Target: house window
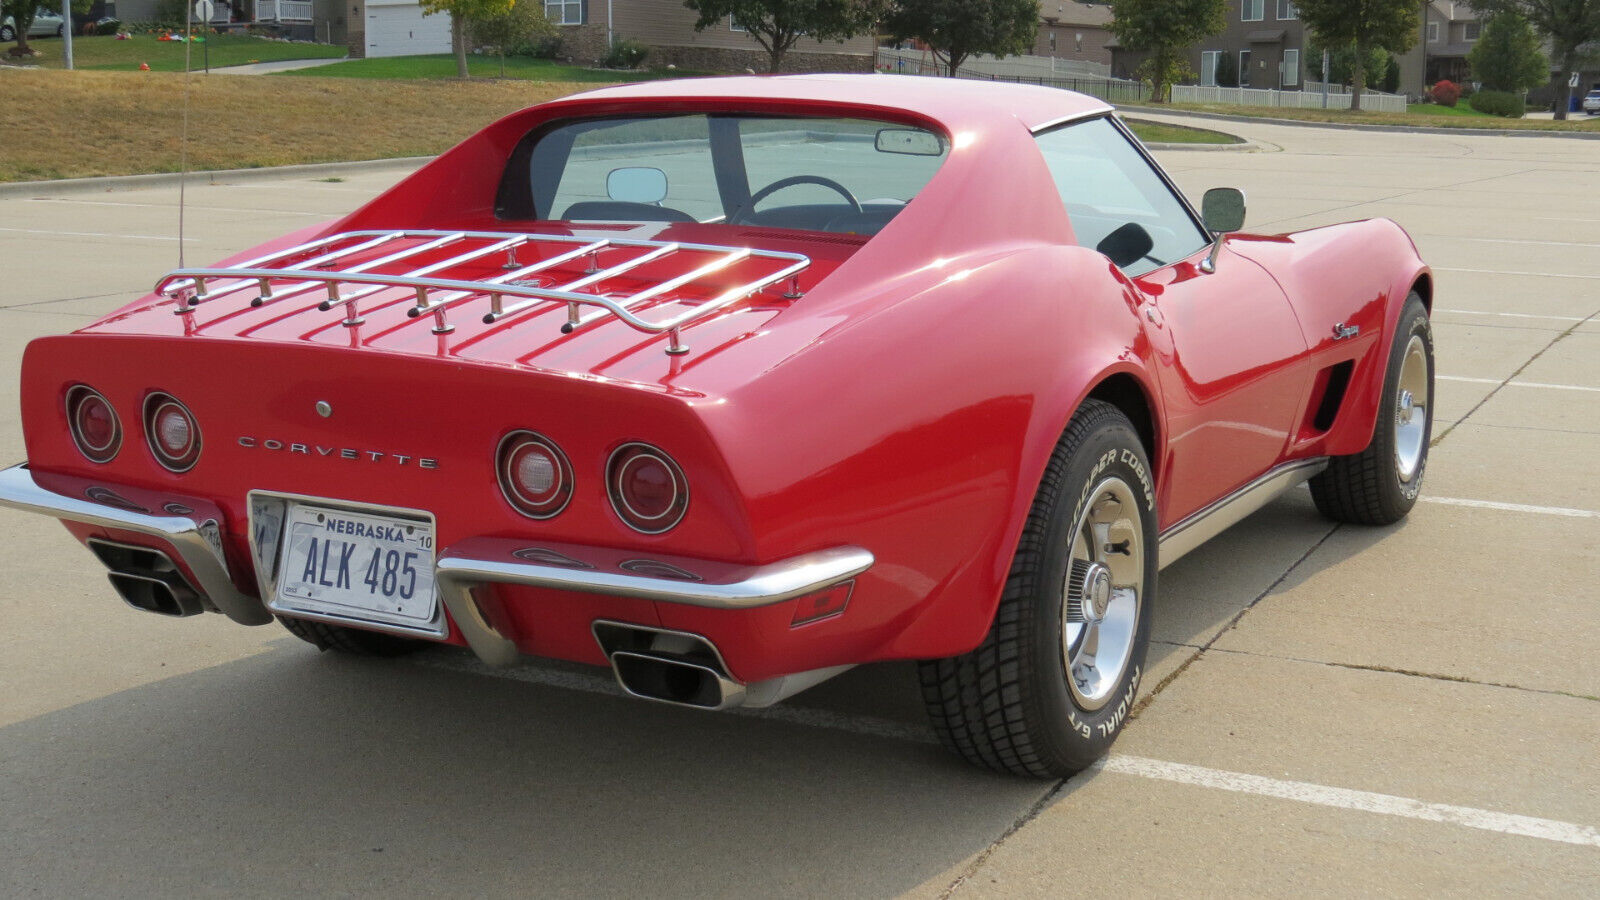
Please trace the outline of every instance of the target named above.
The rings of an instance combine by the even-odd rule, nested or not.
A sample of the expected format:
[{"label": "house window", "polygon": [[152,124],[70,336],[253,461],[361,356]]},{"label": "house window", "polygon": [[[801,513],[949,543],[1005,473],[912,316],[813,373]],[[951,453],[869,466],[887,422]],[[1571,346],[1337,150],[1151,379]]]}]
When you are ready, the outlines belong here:
[{"label": "house window", "polygon": [[1281,66],[1281,86],[1286,87],[1298,86],[1300,80],[1300,49],[1289,49],[1284,51],[1284,56]]},{"label": "house window", "polygon": [[1426,37],[1427,43],[1437,43],[1439,39],[1439,22],[1427,22]]},{"label": "house window", "polygon": [[1278,0],[1277,9],[1277,19],[1281,21],[1289,21],[1299,19],[1298,11],[1292,0]]},{"label": "house window", "polygon": [[558,25],[580,25],[585,24],[584,11],[585,5],[583,0],[545,0],[544,5],[545,16],[550,23]]},{"label": "house window", "polygon": [[1473,42],[1478,40],[1480,32],[1480,23],[1476,22],[1467,22],[1464,26],[1464,39],[1468,42]]},{"label": "house window", "polygon": [[1216,86],[1216,72],[1222,51],[1202,51],[1201,56],[1200,85],[1207,87]]},{"label": "house window", "polygon": [[1050,53],[1054,54],[1057,50],[1057,37],[1056,32],[1052,31],[1048,33],[1048,44]]},{"label": "house window", "polygon": [[1250,75],[1251,51],[1242,49],[1239,53],[1239,79],[1238,83],[1239,87],[1249,87],[1251,83]]},{"label": "house window", "polygon": [[1264,8],[1265,0],[1241,0],[1241,21],[1261,21],[1264,16]]},{"label": "house window", "polygon": [[746,27],[739,23],[730,14],[729,19],[729,30],[733,32],[746,32],[749,30]]}]

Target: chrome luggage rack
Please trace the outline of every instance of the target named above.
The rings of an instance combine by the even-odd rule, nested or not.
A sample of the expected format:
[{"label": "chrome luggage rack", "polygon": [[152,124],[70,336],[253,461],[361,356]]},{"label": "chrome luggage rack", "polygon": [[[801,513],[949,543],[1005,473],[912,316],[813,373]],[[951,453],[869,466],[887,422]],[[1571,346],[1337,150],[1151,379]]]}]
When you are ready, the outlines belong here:
[{"label": "chrome luggage rack", "polygon": [[[324,312],[343,306],[345,327],[361,326],[360,301],[391,287],[415,291],[415,303],[407,311],[408,318],[434,317],[433,333],[443,335],[456,330],[446,316],[451,307],[487,295],[490,309],[481,319],[487,325],[552,302],[567,305],[564,335],[611,315],[643,333],[669,335],[667,354],[687,354],[680,330],[780,282],[786,282],[784,299],[800,298],[799,275],[811,262],[804,254],[692,243],[497,232],[430,230],[364,230],[343,232],[227,267],[176,269],[159,279],[154,292],[174,299],[176,315],[191,315],[200,305],[254,287],[257,292],[249,306],[258,307],[323,288],[327,297],[315,308]],[[638,314],[646,304],[739,263],[752,259],[773,261],[774,269],[753,280],[737,284],[675,315],[651,320]],[[685,251],[715,254],[716,258],[689,271],[623,297],[581,292],[632,270]],[[438,271],[504,253],[503,274],[482,281],[432,277]],[[544,287],[528,282],[529,277],[588,257],[583,276],[558,286]],[[462,242],[470,246],[464,252],[399,273],[377,271]],[[517,260],[517,248],[569,244],[573,248],[525,266]],[[342,268],[340,261],[407,240],[422,242]],[[626,248],[644,251],[603,269],[598,262],[601,252]],[[580,314],[583,306],[600,307]]]}]

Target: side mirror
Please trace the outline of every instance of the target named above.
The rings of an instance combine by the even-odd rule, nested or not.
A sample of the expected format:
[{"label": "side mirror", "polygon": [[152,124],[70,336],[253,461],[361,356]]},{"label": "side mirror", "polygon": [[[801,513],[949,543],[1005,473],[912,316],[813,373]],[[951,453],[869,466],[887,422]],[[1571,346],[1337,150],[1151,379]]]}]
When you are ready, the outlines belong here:
[{"label": "side mirror", "polygon": [[1205,227],[1214,234],[1218,234],[1238,231],[1243,228],[1246,211],[1246,204],[1243,192],[1235,188],[1212,188],[1203,194],[1201,214]]},{"label": "side mirror", "polygon": [[643,204],[658,204],[667,196],[668,188],[667,176],[661,169],[650,167],[626,167],[611,170],[608,174],[606,184],[607,193],[610,200]]}]

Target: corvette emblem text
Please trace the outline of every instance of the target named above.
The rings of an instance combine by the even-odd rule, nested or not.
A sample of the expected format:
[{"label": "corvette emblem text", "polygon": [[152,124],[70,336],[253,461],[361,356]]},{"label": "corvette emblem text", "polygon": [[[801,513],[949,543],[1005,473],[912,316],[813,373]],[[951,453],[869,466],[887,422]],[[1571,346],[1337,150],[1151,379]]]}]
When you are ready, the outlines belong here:
[{"label": "corvette emblem text", "polygon": [[272,439],[258,439],[252,436],[239,436],[238,443],[241,447],[316,456],[354,460],[366,459],[375,463],[386,459],[403,466],[415,464],[420,469],[438,469],[438,461],[434,458],[422,457],[371,450],[360,450],[351,448],[325,447],[320,445],[288,442]]}]

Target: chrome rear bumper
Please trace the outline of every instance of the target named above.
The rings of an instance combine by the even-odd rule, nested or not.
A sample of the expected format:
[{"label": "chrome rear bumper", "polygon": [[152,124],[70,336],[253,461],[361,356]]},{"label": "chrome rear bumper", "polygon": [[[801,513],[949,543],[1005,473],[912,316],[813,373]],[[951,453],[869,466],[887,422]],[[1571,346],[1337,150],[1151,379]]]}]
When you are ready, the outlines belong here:
[{"label": "chrome rear bumper", "polygon": [[[502,584],[619,596],[718,609],[739,610],[775,604],[824,590],[863,573],[875,563],[870,551],[854,547],[830,548],[758,567],[658,555],[644,558],[636,552],[545,542],[535,547],[525,540],[473,538],[445,547],[435,565],[435,578],[440,597],[464,640],[484,662],[503,666],[517,658],[517,646],[488,619],[473,594],[474,588]],[[0,471],[0,505],[58,519],[149,536],[167,546],[198,582],[194,586],[212,606],[241,624],[265,624],[273,617],[260,599],[239,592],[231,577],[222,548],[221,513],[214,506],[188,498],[170,498],[119,486],[115,489],[78,478],[52,478],[61,491],[43,487],[25,463]]]},{"label": "chrome rear bumper", "polygon": [[[194,587],[219,611],[240,624],[255,625],[272,622],[272,616],[257,598],[243,594],[235,587],[222,550],[219,517],[194,512],[204,508],[201,504],[174,500],[159,505],[165,512],[159,515],[136,500],[131,500],[109,488],[82,481],[83,497],[54,492],[40,485],[25,463],[0,471],[0,505],[91,526],[116,529],[152,537],[170,546],[197,582]],[[169,510],[188,509],[186,513]]]}]

